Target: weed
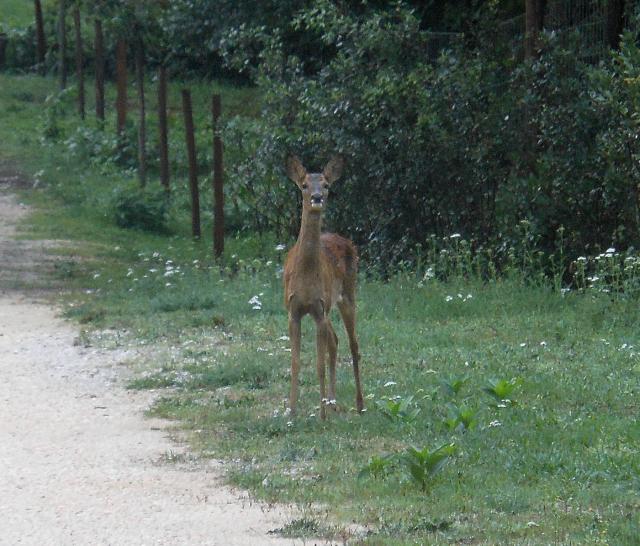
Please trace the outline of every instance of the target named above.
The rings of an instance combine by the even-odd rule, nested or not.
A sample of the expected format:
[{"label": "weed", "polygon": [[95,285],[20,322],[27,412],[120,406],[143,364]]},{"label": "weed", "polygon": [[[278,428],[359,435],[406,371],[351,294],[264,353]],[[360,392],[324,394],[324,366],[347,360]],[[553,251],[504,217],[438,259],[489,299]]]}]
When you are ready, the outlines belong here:
[{"label": "weed", "polygon": [[513,399],[512,394],[517,387],[521,386],[523,382],[521,378],[514,378],[510,380],[502,379],[498,380],[494,379],[489,380],[486,386],[482,388],[483,392],[489,395],[493,398],[493,405],[496,407],[506,407],[515,405],[517,403]]},{"label": "weed", "polygon": [[391,421],[406,424],[411,424],[415,422],[422,409],[414,403],[414,396],[412,395],[403,398],[399,396],[392,398],[382,399],[375,402],[377,407],[384,416]]},{"label": "weed", "polygon": [[473,430],[477,425],[477,412],[473,409],[463,406],[460,407],[452,403],[447,404],[448,416],[444,423],[447,428],[452,431],[459,430],[467,431],[468,430]]},{"label": "weed", "polygon": [[423,492],[427,492],[429,486],[434,476],[440,472],[449,459],[457,452],[456,444],[450,443],[431,450],[427,446],[420,450],[414,447],[409,447],[399,458],[399,462],[404,466],[412,480]]}]

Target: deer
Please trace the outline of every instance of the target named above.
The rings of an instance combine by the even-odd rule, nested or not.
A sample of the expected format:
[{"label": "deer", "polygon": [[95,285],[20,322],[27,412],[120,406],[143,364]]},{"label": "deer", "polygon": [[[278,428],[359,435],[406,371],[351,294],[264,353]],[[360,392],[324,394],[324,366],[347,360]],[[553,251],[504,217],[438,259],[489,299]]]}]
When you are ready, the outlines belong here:
[{"label": "deer", "polygon": [[[297,185],[302,195],[302,211],[300,231],[297,241],[287,254],[284,267],[284,302],[288,315],[288,324],[291,347],[291,385],[289,407],[290,414],[295,416],[298,397],[301,344],[301,319],[309,314],[316,323],[316,358],[320,392],[320,419],[326,420],[326,406],[336,409],[336,368],[338,339],[330,319],[330,313],[335,303],[339,311],[348,337],[355,379],[357,411],[361,413],[364,409],[359,370],[360,357],[356,329],[356,294],[358,255],[355,245],[348,239],[336,234],[321,232],[322,218],[327,202],[330,186],[341,177],[344,165],[343,156],[335,156],[327,164],[321,173],[309,173],[297,157],[289,156],[286,161],[287,176]],[[326,364],[327,354],[329,374],[328,395],[326,391]]]}]

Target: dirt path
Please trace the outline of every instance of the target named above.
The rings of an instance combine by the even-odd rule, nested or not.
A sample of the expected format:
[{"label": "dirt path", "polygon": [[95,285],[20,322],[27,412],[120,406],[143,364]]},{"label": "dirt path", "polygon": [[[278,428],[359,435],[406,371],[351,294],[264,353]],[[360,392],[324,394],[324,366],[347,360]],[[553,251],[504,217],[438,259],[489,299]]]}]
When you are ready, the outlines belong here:
[{"label": "dirt path", "polygon": [[300,544],[304,542],[285,540],[267,533],[286,524],[289,515],[251,502],[246,495],[221,485],[220,469],[210,462],[167,464],[167,454],[181,450],[167,438],[164,423],[143,418],[142,413],[148,403],[148,395],[125,392],[119,378],[117,354],[74,346],[74,327],[60,320],[48,305],[34,302],[34,295],[15,288],[27,277],[31,277],[44,258],[40,247],[13,239],[15,223],[26,211],[0,186],[0,545],[225,545]]}]

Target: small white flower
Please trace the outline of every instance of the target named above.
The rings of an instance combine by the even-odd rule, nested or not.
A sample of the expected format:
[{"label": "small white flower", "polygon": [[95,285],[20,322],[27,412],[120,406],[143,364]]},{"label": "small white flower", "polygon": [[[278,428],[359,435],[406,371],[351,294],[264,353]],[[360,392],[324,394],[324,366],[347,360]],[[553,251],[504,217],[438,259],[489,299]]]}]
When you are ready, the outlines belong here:
[{"label": "small white flower", "polygon": [[386,387],[393,386],[397,384],[395,381],[388,381],[382,386]]},{"label": "small white flower", "polygon": [[288,407],[284,410],[283,415],[284,416],[289,416],[291,413],[291,409]]},{"label": "small white flower", "polygon": [[94,279],[96,279],[100,277],[102,275],[99,273],[95,273],[93,276]]},{"label": "small white flower", "polygon": [[289,341],[289,336],[285,335],[283,335],[276,340],[281,341]]},{"label": "small white flower", "polygon": [[502,426],[502,424],[500,421],[496,420],[494,420],[489,423],[488,427],[491,428]]},{"label": "small white flower", "polygon": [[523,343],[520,343],[520,347],[522,348],[526,347],[527,344],[525,342],[521,342]]},{"label": "small white flower", "polygon": [[449,236],[450,239],[456,239],[461,237],[462,236],[458,233],[455,233]]},{"label": "small white flower", "polygon": [[545,347],[547,346],[547,342],[545,341],[541,341],[540,344],[540,346]]},{"label": "small white flower", "polygon": [[285,249],[286,249],[286,245],[281,243],[281,244],[276,245],[275,250],[277,251],[281,251]]},{"label": "small white flower", "polygon": [[292,422],[294,421],[288,421],[287,423],[287,427],[292,427],[294,423]]},{"label": "small white flower", "polygon": [[452,301],[454,298],[452,296],[448,295],[445,297],[445,301],[448,302]]}]

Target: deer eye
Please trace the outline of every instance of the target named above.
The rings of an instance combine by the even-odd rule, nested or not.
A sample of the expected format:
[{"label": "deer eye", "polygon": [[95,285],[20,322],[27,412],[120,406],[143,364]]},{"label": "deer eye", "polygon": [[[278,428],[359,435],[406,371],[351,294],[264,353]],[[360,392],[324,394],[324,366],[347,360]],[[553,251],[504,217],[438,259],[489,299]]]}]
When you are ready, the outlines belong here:
[{"label": "deer eye", "polygon": [[324,183],[323,186],[324,189],[327,190],[329,189],[329,185],[328,183]]},{"label": "deer eye", "polygon": [[308,188],[308,184],[307,183],[303,183],[302,185],[302,189],[306,189]]}]

